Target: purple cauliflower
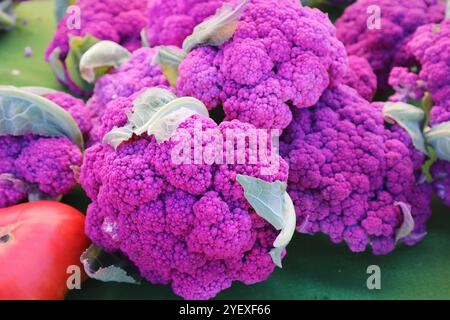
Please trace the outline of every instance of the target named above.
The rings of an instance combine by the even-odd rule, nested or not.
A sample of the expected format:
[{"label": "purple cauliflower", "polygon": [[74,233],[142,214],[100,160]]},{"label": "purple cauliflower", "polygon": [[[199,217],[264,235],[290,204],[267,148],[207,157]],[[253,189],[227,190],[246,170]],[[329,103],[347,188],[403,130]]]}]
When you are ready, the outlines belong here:
[{"label": "purple cauliflower", "polygon": [[383,90],[387,89],[388,76],[393,66],[398,65],[403,65],[407,63],[404,45],[419,26],[430,23],[440,22],[444,16],[444,3],[440,0],[360,0],[346,8],[345,13],[336,21],[337,37],[344,43],[349,54],[366,58],[371,65],[378,79],[378,89]]},{"label": "purple cauliflower", "polygon": [[326,91],[319,102],[312,108],[301,110],[294,110],[294,119],[282,137],[281,153],[290,166],[288,190],[295,204],[297,216],[297,230],[302,233],[314,234],[320,232],[327,234],[334,243],[345,241],[350,249],[355,252],[362,252],[371,244],[373,254],[379,255],[391,252],[398,241],[412,246],[426,235],[426,223],[431,214],[431,185],[422,182],[421,169],[426,156],[414,148],[410,135],[398,125],[385,123],[381,103],[370,104],[359,96],[354,89],[341,85]]},{"label": "purple cauliflower", "polygon": [[369,101],[372,101],[377,89],[377,80],[376,76],[367,60],[364,58],[356,56],[349,56],[349,71],[343,80],[343,84],[347,85],[353,88],[364,98]]},{"label": "purple cauliflower", "polygon": [[[237,140],[224,138],[230,133],[247,135],[256,130],[253,126],[238,121],[224,122],[218,125],[207,116],[207,109],[198,100],[191,98],[176,98],[170,92],[157,88],[143,90],[129,97],[122,97],[112,101],[107,105],[102,121],[103,142],[86,149],[85,160],[81,170],[80,183],[92,201],[87,211],[86,232],[94,244],[109,252],[119,251],[125,254],[137,267],[144,278],[155,284],[171,284],[175,293],[187,299],[208,299],[230,286],[235,281],[251,284],[266,280],[274,269],[275,265],[284,254],[282,246],[278,252],[271,251],[276,244],[277,231],[257,213],[258,204],[251,204],[252,198],[247,198],[248,184],[258,180],[262,187],[258,192],[269,186],[283,184],[287,181],[288,169],[286,162],[276,153],[271,153],[274,162],[278,163],[278,170],[264,172],[268,167],[268,162],[251,162],[249,150],[239,153]],[[291,201],[290,220],[285,225],[293,234],[295,227],[295,215]],[[225,149],[232,152],[228,162],[218,160]],[[180,155],[180,146],[189,161],[177,161],[173,154]],[[195,162],[196,147],[200,148],[203,161]],[[276,195],[280,190],[287,196],[284,188],[272,191]],[[280,207],[280,198],[271,203]],[[155,94],[162,93],[163,97],[155,99]],[[236,161],[235,157],[243,157],[243,162]],[[273,151],[268,143],[263,147]],[[207,162],[208,157],[216,161]],[[210,130],[216,133],[209,135]]]},{"label": "purple cauliflower", "polygon": [[234,8],[229,4],[224,5],[215,16],[209,19],[195,29],[193,34],[186,39],[183,47],[185,52],[189,52],[179,66],[179,74],[176,84],[176,90],[179,95],[193,96],[203,101],[210,110],[221,104],[228,120],[235,119],[252,124],[258,128],[283,129],[288,126],[292,118],[290,107],[305,108],[314,105],[329,85],[339,83],[348,71],[348,61],[344,46],[337,40],[334,27],[326,15],[319,10],[301,6],[299,1],[289,0],[280,2],[275,0],[247,0],[239,2]]},{"label": "purple cauliflower", "polygon": [[88,100],[87,105],[94,115],[93,124],[93,128],[89,137],[88,146],[102,139],[99,133],[101,122],[101,118],[108,103],[121,97],[127,98],[144,88],[159,87],[168,87],[169,85],[159,66],[152,63],[157,50],[156,48],[142,48],[133,52],[127,61],[118,67],[102,77],[96,82],[92,97]]},{"label": "purple cauliflower", "polygon": [[153,47],[161,45],[172,45],[181,47],[185,38],[191,34],[195,26],[199,24],[215,13],[217,9],[221,7],[225,0],[148,0],[148,13],[149,21],[147,34],[149,45]]},{"label": "purple cauliflower", "polygon": [[[78,142],[82,139],[82,134],[87,134],[90,129],[89,112],[84,105],[83,101],[61,92],[54,92],[43,94],[44,99],[32,93],[21,94],[19,90],[8,88],[0,88],[0,207],[7,207],[28,200],[32,201],[41,199],[56,198],[69,192],[77,183],[77,175],[82,162],[82,153],[80,145],[61,133],[65,130],[67,132],[76,131],[80,135]],[[54,105],[44,105],[50,112],[46,113],[42,107],[41,113],[37,116],[39,105],[28,103],[37,97],[41,99],[36,101],[52,101]],[[45,135],[40,133],[53,128],[58,127],[58,134]],[[20,131],[21,127],[33,127],[34,130]],[[14,123],[14,119],[19,120],[19,127]],[[10,107],[21,110],[14,112]],[[16,115],[10,118],[5,115]],[[44,114],[43,118],[39,118],[40,114]]]},{"label": "purple cauliflower", "polygon": [[[428,102],[432,106],[430,114],[429,124],[432,130],[445,130],[445,126],[449,126],[450,120],[450,20],[447,19],[440,24],[430,24],[419,27],[406,45],[407,53],[414,62],[412,70],[405,68],[395,68],[391,73],[390,78],[390,82],[396,90],[396,92],[392,99],[407,101],[408,99],[417,100],[425,98],[424,102],[427,103],[427,99],[432,98]],[[431,172],[436,192],[446,205],[450,207],[450,157],[447,150],[447,158],[444,154],[431,168]],[[431,106],[423,106],[427,108]]]},{"label": "purple cauliflower", "polygon": [[120,44],[132,52],[141,47],[141,40],[140,33],[147,23],[146,9],[147,5],[147,0],[78,0],[74,5],[69,7],[64,17],[59,21],[55,35],[48,47],[45,55],[46,59],[51,65],[59,81],[68,87],[74,93],[78,95],[88,95],[93,87],[81,78],[78,69],[80,56],[99,40],[109,40]]}]

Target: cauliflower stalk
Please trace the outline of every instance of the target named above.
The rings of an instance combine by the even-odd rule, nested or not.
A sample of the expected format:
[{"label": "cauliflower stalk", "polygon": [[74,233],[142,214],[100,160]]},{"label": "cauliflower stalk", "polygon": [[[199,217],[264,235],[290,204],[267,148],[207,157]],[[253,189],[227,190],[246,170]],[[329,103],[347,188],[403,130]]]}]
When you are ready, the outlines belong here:
[{"label": "cauliflower stalk", "polygon": [[77,177],[82,160],[83,137],[90,129],[90,119],[83,102],[64,93],[42,88],[25,88],[5,87],[1,86],[0,92],[0,207],[7,207],[26,200],[33,201],[58,198],[72,189],[77,183]]},{"label": "cauliflower stalk", "polygon": [[[94,244],[108,252],[122,252],[135,264],[144,278],[155,284],[171,284],[175,293],[187,299],[209,299],[236,281],[251,284],[264,281],[281,261],[295,228],[295,214],[292,201],[286,191],[288,168],[286,163],[270,145],[270,141],[264,146],[274,163],[278,163],[278,170],[264,171],[270,167],[269,162],[262,161],[250,162],[250,149],[237,154],[239,142],[234,139],[224,140],[227,132],[251,135],[255,127],[238,121],[224,122],[218,125],[208,117],[207,109],[199,100],[189,97],[176,98],[171,92],[158,88],[143,90],[127,98],[121,97],[109,103],[102,118],[101,135],[104,141],[87,149],[80,179],[82,186],[92,201],[87,212],[86,232]],[[231,162],[219,160],[222,149],[232,152]],[[204,160],[195,163],[197,152],[196,146],[202,146]],[[179,158],[193,161],[179,161]]]}]

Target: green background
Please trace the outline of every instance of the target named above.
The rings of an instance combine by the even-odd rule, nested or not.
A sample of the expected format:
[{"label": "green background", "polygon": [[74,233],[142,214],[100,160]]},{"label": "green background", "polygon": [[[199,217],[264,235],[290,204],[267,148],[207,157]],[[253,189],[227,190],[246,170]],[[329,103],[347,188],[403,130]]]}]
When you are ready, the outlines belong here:
[{"label": "green background", "polygon": [[[296,234],[288,250],[283,269],[277,269],[266,282],[250,286],[234,283],[232,287],[219,294],[216,298],[223,299],[450,299],[450,211],[435,200],[433,207],[433,215],[429,224],[429,233],[425,240],[415,247],[400,246],[390,255],[381,257],[373,256],[369,253],[351,253],[344,244],[332,245],[324,235],[311,236]],[[45,86],[60,89],[43,57],[45,49],[52,36],[55,27],[52,2],[35,0],[18,6],[19,24],[15,30],[7,34],[0,34],[0,83],[19,86]],[[68,299],[177,299],[168,286],[157,286],[146,283],[140,285],[112,284],[89,280],[83,286],[82,290],[69,292]],[[382,277],[381,290],[368,290],[366,286],[367,274],[367,267],[374,264],[380,266]],[[89,201],[79,188],[64,198],[64,202],[71,204],[84,212]],[[33,56],[26,58],[23,53],[26,46],[32,47]],[[19,70],[19,75],[12,75],[11,70]],[[26,19],[28,23],[22,24],[21,19]]]}]

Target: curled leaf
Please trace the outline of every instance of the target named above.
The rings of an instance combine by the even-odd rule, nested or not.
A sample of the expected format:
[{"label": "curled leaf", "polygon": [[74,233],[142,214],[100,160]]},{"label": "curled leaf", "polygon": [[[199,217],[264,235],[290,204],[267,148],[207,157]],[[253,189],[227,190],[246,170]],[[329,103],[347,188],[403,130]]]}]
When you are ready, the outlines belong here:
[{"label": "curled leaf", "polygon": [[415,225],[414,220],[412,216],[411,210],[411,206],[410,205],[403,202],[395,202],[394,205],[399,206],[403,214],[403,221],[400,227],[396,232],[395,237],[395,241],[396,243],[402,239],[407,237],[410,236],[413,230]]},{"label": "curled leaf", "polygon": [[99,75],[99,67],[102,70],[107,70],[110,68],[116,68],[125,62],[130,58],[131,54],[127,49],[112,41],[106,40],[105,41],[101,41],[95,44],[86,51],[81,57],[79,66],[81,75],[82,78],[89,83],[93,83]]},{"label": "curled leaf", "polygon": [[154,134],[158,142],[162,142],[170,138],[177,128],[180,123],[195,113],[208,117],[208,112],[203,103],[196,99],[188,97],[178,98],[169,91],[161,88],[152,88],[146,90],[134,101],[134,105],[132,111],[127,113],[128,121],[126,125],[120,128],[115,127],[110,132],[105,135],[103,141],[116,148],[123,142],[129,140],[133,134],[139,136],[146,132],[150,135]]},{"label": "curled leaf", "polygon": [[147,36],[148,31],[147,28],[143,28],[140,33],[140,35],[142,47],[146,47],[149,48],[151,47],[149,42],[148,39],[148,34]]},{"label": "curled leaf", "polygon": [[286,191],[287,185],[285,182],[277,181],[270,183],[258,178],[242,175],[237,175],[237,181],[243,188],[245,197],[257,214],[267,221],[276,229],[281,231],[274,243],[274,248],[270,253],[273,261],[278,267],[282,267],[281,260],[281,255],[284,249],[289,243],[294,233],[296,225],[296,217],[294,205],[290,197]]},{"label": "curled leaf", "polygon": [[425,134],[425,138],[428,144],[431,145],[438,159],[444,160],[446,161],[450,161],[450,121],[441,123],[435,126],[430,129],[426,130]]},{"label": "curled leaf", "polygon": [[386,102],[383,109],[383,114],[387,122],[395,122],[404,129],[408,132],[416,149],[417,149],[428,156],[428,152],[426,146],[423,132],[423,128],[425,120],[425,114],[423,110],[412,105],[401,102],[391,103],[393,102]]},{"label": "curled leaf", "polygon": [[19,136],[27,134],[34,134],[42,136],[54,136],[59,137],[64,136],[83,149],[83,136],[78,126],[69,113],[51,101],[40,96],[29,92],[12,87],[0,87],[0,135],[10,135]]},{"label": "curled leaf", "polygon": [[178,78],[179,74],[178,68],[181,63],[186,57],[186,53],[182,50],[178,48],[171,46],[160,46],[157,53],[153,59],[152,64],[158,64],[161,66],[163,73],[169,82],[171,86],[175,86]]},{"label": "curled leaf", "polygon": [[[77,85],[81,90],[88,92],[92,91],[93,86],[82,78],[80,71],[80,61],[83,55],[94,45],[100,41],[89,34],[83,37],[75,36],[70,36],[69,43],[69,51],[65,60],[65,64],[67,69],[67,72],[70,76],[71,81]],[[104,68],[100,68],[99,75],[107,72]]]},{"label": "curled leaf", "polygon": [[60,60],[61,50],[58,46],[51,53],[48,61],[52,70],[54,74],[58,80],[64,83],[67,83],[67,78],[66,78],[64,66]]},{"label": "curled leaf", "polygon": [[92,245],[81,255],[80,260],[84,267],[85,272],[90,278],[105,282],[115,282],[122,283],[139,284],[142,278],[134,265],[132,265],[130,261],[120,254],[108,254],[101,249],[93,245]]},{"label": "curled leaf", "polygon": [[183,50],[187,53],[191,51],[195,47],[203,45],[219,46],[231,39],[237,28],[239,20],[249,0],[240,0],[240,3],[235,7],[228,3],[226,3],[219,9],[217,11],[215,15],[201,23],[194,28],[193,33],[184,40],[183,45]]}]

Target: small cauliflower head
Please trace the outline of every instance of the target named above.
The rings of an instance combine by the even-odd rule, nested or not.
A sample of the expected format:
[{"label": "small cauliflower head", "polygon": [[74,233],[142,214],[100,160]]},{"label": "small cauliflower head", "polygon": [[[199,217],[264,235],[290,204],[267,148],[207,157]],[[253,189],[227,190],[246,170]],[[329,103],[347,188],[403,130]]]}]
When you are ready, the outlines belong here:
[{"label": "small cauliflower head", "polygon": [[148,0],[148,15],[149,19],[148,23],[147,32],[148,42],[151,47],[162,45],[172,45],[181,47],[185,38],[191,34],[195,26],[199,24],[209,17],[215,14],[216,10],[221,7],[225,0]]},{"label": "small cauliflower head", "polygon": [[319,10],[301,6],[300,1],[252,0],[242,0],[234,4],[226,3],[214,16],[196,27],[193,33],[184,41],[182,53],[178,53],[179,62],[176,53],[172,53],[172,57],[165,57],[166,51],[160,51],[159,61],[166,71],[179,64],[176,77],[168,79],[175,85],[177,94],[197,97],[210,109],[222,106],[227,120],[236,119],[253,125],[258,128],[285,129],[293,118],[289,107],[304,108],[314,105],[329,85],[339,83],[347,72],[348,66],[347,56],[343,44],[337,40],[335,29],[326,15]]},{"label": "small cauliflower head", "polygon": [[[208,117],[207,109],[199,100],[189,97],[177,98],[167,90],[153,88],[144,90],[128,98],[120,98],[110,102],[102,119],[103,141],[87,149],[80,179],[82,186],[92,201],[87,212],[86,232],[94,244],[109,252],[121,251],[136,265],[143,277],[155,284],[170,284],[176,294],[188,299],[208,299],[230,286],[234,280],[249,284],[264,281],[281,262],[286,247],[295,229],[295,215],[292,202],[286,192],[288,166],[269,143],[262,147],[277,165],[276,170],[269,170],[269,162],[252,159],[251,146],[241,153],[236,152],[240,140],[246,147],[246,141],[236,138],[257,132],[253,126],[235,120],[218,125]],[[225,150],[231,151],[228,161],[219,161]],[[225,140],[227,133],[237,135]]]},{"label": "small cauliflower head", "polygon": [[0,87],[0,207],[7,207],[27,200],[32,201],[44,199],[57,199],[71,190],[76,185],[82,160],[83,134],[87,134],[90,129],[90,123],[89,112],[82,101],[74,98],[67,94],[42,88],[28,88]]},{"label": "small cauliflower head", "polygon": [[[326,91],[319,102],[312,108],[304,110],[294,110],[294,119],[282,138],[281,153],[290,166],[288,190],[294,202],[297,214],[297,230],[302,233],[314,234],[319,232],[328,235],[333,243],[345,241],[350,249],[355,252],[364,252],[369,245],[373,253],[379,255],[386,254],[394,250],[396,243],[400,242],[411,245],[422,239],[426,233],[426,222],[431,214],[431,186],[422,182],[422,166],[426,158],[425,154],[416,149],[409,132],[398,124],[404,125],[403,119],[396,114],[396,105],[391,106],[394,111],[384,108],[382,103],[372,105],[358,95],[355,90],[341,84]],[[400,122],[392,121],[393,117]]]},{"label": "small cauliflower head", "polygon": [[445,6],[442,0],[360,0],[346,8],[343,14],[336,22],[336,26],[338,38],[344,43],[349,54],[366,58],[371,65],[377,77],[379,90],[386,90],[390,71],[395,65],[402,65],[408,62],[405,45],[416,29],[422,25],[440,22],[444,17]]},{"label": "small cauliflower head", "polygon": [[434,151],[435,161],[430,168],[436,193],[443,201],[445,205],[450,206],[450,66],[448,62],[450,58],[450,20],[446,19],[441,24],[430,24],[419,27],[406,45],[407,52],[410,57],[412,68],[398,67],[393,69],[390,76],[390,83],[396,91],[395,95],[390,99],[403,101],[418,100],[422,99],[422,106],[428,114],[429,127],[424,129],[424,134],[427,142]]},{"label": "small cauliflower head", "polygon": [[58,80],[75,94],[80,95],[89,95],[93,89],[92,85],[86,82],[80,75],[79,68],[80,58],[83,53],[100,40],[108,40],[121,44],[129,50],[133,51],[141,47],[141,31],[147,24],[146,8],[147,0],[79,0],[68,8],[67,11],[58,24],[56,32],[46,51],[45,58],[52,68]]}]

